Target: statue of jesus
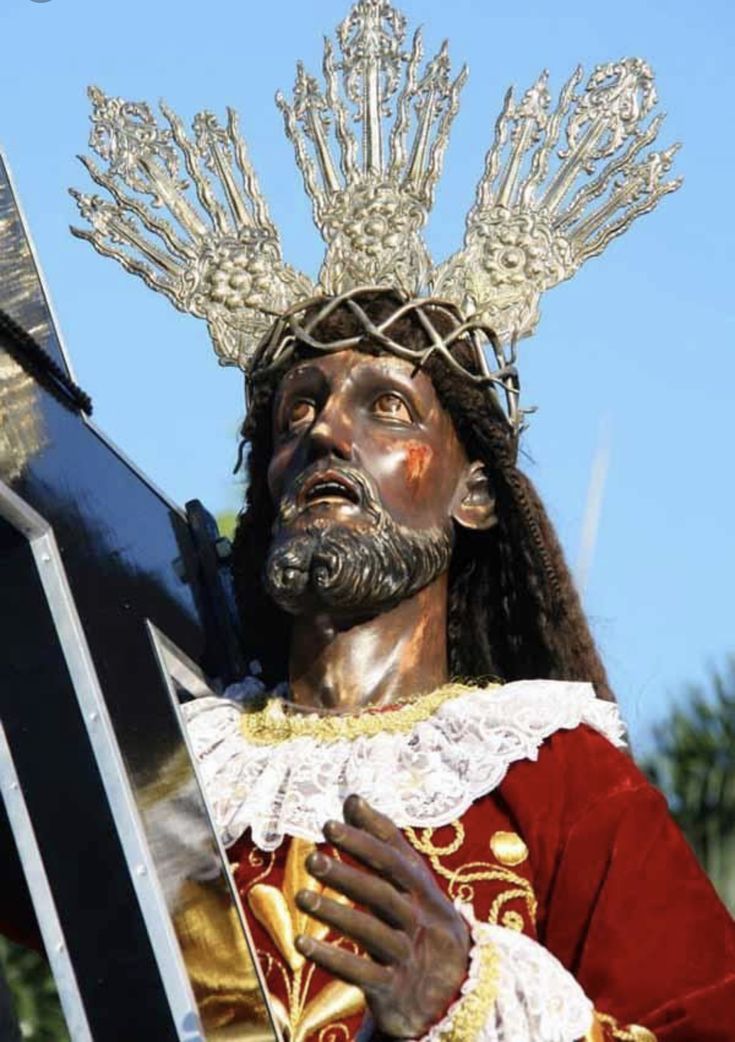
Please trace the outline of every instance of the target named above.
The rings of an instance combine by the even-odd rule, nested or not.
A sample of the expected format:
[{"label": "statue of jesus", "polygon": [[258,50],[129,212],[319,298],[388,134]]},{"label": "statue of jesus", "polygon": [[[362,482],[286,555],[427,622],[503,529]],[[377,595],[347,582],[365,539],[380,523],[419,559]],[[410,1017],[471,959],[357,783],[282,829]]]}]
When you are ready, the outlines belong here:
[{"label": "statue of jesus", "polygon": [[[239,519],[233,557],[246,660],[255,674],[220,697],[197,700],[185,708],[193,745],[248,916],[276,1017],[290,1042],[346,1042],[355,1037],[457,1042],[728,1042],[735,1026],[735,929],[656,792],[626,755],[617,709],[557,539],[537,494],[516,463],[526,411],[519,405],[518,342],[535,330],[542,294],[574,273],[679,185],[667,179],[677,146],[649,151],[660,128],[652,69],[636,57],[575,71],[552,103],[546,72],[520,97],[506,96],[460,249],[435,266],[422,237],[466,74],[452,77],[447,45],[424,65],[422,35],[406,36],[406,19],[386,0],[357,0],[323,53],[324,84],[299,65],[293,99],[277,98],[327,252],[315,282],[286,263],[233,111],[222,126],[209,110],[194,117],[191,134],[165,104],[160,126],[148,105],[110,98],[94,87],[91,146],[106,168],[87,160],[87,170],[107,196],[74,193],[89,228],[76,232],[192,315],[205,319],[219,359],[246,371],[249,405],[243,434],[248,473],[247,503]],[[209,966],[224,1025],[234,997]]]},{"label": "statue of jesus", "polygon": [[[300,343],[287,363],[255,378],[244,434],[248,445],[248,500],[234,539],[234,563],[246,648],[271,692],[281,680],[281,695],[205,700],[191,705],[189,726],[257,943],[281,1026],[294,1041],[352,1038],[361,1020],[369,1037],[477,1040],[727,1039],[735,1007],[735,931],[664,805],[621,746],[622,728],[574,586],[549,520],[529,480],[517,469],[509,425],[490,397],[436,357],[421,368],[378,347],[343,303],[311,331],[324,345],[360,337],[359,347],[320,351]],[[353,296],[370,321],[380,326],[398,312],[390,336],[414,351],[430,346],[416,316],[400,317],[401,299],[385,290]]]}]

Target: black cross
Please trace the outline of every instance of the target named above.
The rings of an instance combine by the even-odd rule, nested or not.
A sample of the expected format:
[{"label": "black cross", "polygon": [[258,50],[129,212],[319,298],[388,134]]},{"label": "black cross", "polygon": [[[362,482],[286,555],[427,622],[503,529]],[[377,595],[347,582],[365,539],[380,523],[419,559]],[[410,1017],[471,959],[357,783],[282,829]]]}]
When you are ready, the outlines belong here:
[{"label": "black cross", "polygon": [[[70,373],[4,162],[0,156],[0,782],[8,820],[0,823],[0,929],[26,941],[42,940],[53,968],[74,1042],[140,1040],[193,1042],[211,1035],[197,1005],[206,996],[191,970],[191,950],[181,951],[176,929],[191,900],[231,902],[235,922],[240,912],[187,755],[173,695],[196,696],[206,689],[206,676],[228,682],[241,671],[229,597],[229,575],[217,551],[217,526],[196,501],[183,513],[138,472],[88,419],[92,404]],[[276,1039],[274,1029],[264,1020],[260,1037]],[[170,845],[172,819],[181,841]]]}]

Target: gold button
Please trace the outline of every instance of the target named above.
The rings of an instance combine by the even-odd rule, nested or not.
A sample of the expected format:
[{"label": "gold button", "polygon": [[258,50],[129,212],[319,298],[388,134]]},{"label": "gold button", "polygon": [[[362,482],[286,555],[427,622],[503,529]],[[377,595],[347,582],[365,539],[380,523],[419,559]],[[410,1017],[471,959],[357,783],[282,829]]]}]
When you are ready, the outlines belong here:
[{"label": "gold button", "polygon": [[517,833],[504,831],[496,831],[490,839],[490,849],[497,860],[502,864],[508,866],[515,866],[526,860],[529,852],[525,843]]}]

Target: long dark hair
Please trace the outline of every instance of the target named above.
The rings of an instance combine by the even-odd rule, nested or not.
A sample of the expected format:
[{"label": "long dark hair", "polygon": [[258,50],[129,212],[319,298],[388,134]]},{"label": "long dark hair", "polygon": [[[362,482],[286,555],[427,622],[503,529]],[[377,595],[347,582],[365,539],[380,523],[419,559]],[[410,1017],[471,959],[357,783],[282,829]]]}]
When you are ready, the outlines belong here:
[{"label": "long dark hair", "polygon": [[[480,460],[485,466],[496,500],[498,523],[487,532],[472,532],[458,527],[450,571],[448,625],[449,671],[454,678],[480,682],[496,676],[506,681],[541,678],[592,681],[599,698],[614,699],[556,534],[533,484],[516,466],[514,441],[506,420],[490,396],[435,355],[424,365],[471,461]],[[291,621],[264,593],[261,577],[275,512],[267,489],[267,470],[272,451],[271,410],[273,395],[283,371],[274,371],[253,382],[249,412],[242,428],[249,477],[245,507],[238,520],[234,544],[234,574],[246,657],[259,661],[268,685],[285,680]],[[315,332],[324,341],[344,339],[358,332],[351,312],[344,307],[333,312]],[[380,322],[395,311],[400,301],[387,290],[359,299],[372,321]],[[411,346],[428,347],[427,335],[416,319],[408,316],[393,325],[390,336]],[[359,348],[371,354],[380,352],[367,336]],[[433,321],[440,331],[441,314]]]}]

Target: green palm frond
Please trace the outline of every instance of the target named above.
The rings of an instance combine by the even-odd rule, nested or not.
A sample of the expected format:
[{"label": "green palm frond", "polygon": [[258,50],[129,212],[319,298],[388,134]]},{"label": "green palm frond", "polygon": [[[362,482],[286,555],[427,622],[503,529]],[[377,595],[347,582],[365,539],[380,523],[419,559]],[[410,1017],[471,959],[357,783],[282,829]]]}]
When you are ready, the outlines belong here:
[{"label": "green palm frond", "polygon": [[690,684],[683,700],[654,731],[655,751],[641,764],[647,774],[666,794],[673,814],[721,896],[731,910],[735,910],[735,656],[722,671],[713,670],[708,688]]}]

